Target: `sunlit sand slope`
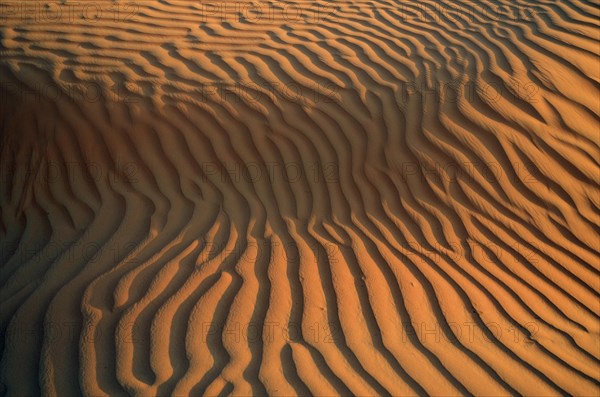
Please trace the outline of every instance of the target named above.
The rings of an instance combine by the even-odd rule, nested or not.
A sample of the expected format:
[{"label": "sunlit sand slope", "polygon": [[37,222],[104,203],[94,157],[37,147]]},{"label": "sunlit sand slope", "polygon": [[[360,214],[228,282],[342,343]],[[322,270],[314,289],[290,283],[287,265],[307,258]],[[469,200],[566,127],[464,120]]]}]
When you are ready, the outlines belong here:
[{"label": "sunlit sand slope", "polygon": [[581,0],[487,1],[348,1],[222,2],[149,0],[132,2],[0,2],[1,149],[0,394],[9,396],[304,395],[598,395],[600,391],[600,58],[598,2]]}]

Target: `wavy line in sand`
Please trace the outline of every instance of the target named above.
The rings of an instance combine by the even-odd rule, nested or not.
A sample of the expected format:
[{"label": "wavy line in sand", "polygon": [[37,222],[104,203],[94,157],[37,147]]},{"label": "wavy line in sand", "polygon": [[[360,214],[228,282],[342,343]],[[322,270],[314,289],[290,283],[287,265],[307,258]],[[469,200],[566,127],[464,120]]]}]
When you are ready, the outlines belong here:
[{"label": "wavy line in sand", "polygon": [[252,395],[508,395],[593,395],[599,393],[599,225],[598,118],[600,114],[597,5],[586,1],[336,2],[334,11],[315,13],[325,2],[257,3],[269,12],[258,16],[245,1],[232,10],[219,3],[172,1],[98,3],[98,14],[75,4],[72,21],[52,20],[43,9],[4,8],[2,32],[2,155],[1,380],[6,395]]}]

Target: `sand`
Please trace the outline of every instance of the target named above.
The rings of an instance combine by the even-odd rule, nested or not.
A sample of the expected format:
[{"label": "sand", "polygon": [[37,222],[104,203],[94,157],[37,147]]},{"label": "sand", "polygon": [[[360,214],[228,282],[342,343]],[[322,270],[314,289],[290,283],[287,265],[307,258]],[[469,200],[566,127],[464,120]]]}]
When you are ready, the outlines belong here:
[{"label": "sand", "polygon": [[12,396],[355,395],[459,395],[598,396],[600,392],[600,9],[597,2],[584,0],[328,1],[315,0],[218,2],[171,0],[48,2],[0,2],[1,150],[0,217],[0,395]]}]

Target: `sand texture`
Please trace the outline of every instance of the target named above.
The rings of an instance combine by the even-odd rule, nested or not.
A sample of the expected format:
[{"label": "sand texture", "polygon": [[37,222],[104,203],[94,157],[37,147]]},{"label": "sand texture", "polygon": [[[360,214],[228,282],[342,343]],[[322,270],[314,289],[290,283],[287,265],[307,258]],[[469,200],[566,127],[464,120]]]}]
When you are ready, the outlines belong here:
[{"label": "sand texture", "polygon": [[600,5],[595,0],[386,0],[196,1],[188,0],[0,2],[0,209],[0,396],[317,396],[600,395]]}]

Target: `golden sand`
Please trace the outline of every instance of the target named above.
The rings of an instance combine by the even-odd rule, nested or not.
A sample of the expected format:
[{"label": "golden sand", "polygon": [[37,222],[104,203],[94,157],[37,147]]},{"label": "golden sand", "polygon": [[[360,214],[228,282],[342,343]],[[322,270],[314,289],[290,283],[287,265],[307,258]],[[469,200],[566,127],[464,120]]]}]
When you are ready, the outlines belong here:
[{"label": "golden sand", "polygon": [[12,396],[327,395],[476,395],[600,395],[600,9],[597,2],[584,0],[326,1],[317,0],[212,2],[175,0],[47,2],[0,2],[1,150],[0,221],[0,395]]}]

